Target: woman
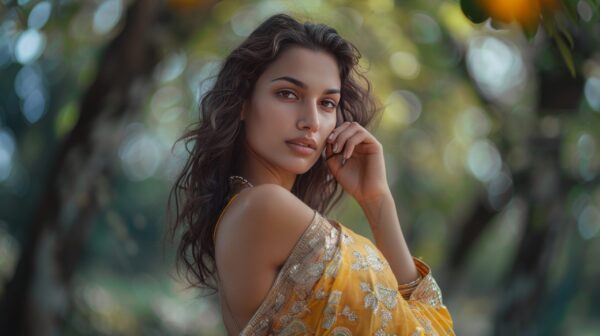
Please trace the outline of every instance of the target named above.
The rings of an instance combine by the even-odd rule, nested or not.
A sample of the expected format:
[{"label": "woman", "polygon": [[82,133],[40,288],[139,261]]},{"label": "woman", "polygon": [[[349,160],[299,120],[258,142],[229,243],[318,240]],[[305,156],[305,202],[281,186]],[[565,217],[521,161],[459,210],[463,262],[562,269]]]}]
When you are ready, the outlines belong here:
[{"label": "woman", "polygon": [[[175,196],[176,214],[171,233],[183,230],[178,250],[178,257],[188,271],[188,279],[194,286],[218,289],[225,327],[230,335],[374,335],[416,335],[453,334],[451,318],[428,266],[411,255],[404,240],[387,180],[382,146],[366,128],[379,112],[367,79],[356,69],[360,55],[354,46],[340,37],[335,30],[325,25],[301,23],[286,15],[275,15],[264,22],[225,60],[214,85],[201,102],[202,117],[197,126],[181,138],[193,144],[188,161],[170,196]],[[375,238],[375,244],[336,221],[322,215],[339,201],[344,191],[355,198],[364,211]]]}]

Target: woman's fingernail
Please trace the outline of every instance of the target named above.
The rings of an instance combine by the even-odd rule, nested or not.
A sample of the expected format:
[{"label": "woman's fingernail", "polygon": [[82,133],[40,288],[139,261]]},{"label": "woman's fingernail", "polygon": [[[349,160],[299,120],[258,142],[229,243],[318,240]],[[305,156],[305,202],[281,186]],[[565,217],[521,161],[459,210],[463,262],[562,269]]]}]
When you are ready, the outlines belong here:
[{"label": "woman's fingernail", "polygon": [[345,165],[346,160],[344,157],[342,160],[342,166]]},{"label": "woman's fingernail", "polygon": [[333,152],[337,153],[337,144],[338,143],[334,144],[333,151]]},{"label": "woman's fingernail", "polygon": [[331,139],[329,140],[333,139],[334,133],[331,133],[328,137],[328,139]]}]

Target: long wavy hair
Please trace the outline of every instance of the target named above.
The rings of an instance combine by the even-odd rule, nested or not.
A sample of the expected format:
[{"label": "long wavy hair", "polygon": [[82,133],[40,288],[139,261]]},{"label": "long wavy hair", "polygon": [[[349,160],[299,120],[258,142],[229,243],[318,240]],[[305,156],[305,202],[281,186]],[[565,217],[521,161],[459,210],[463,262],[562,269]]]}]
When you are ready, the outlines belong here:
[{"label": "long wavy hair", "polygon": [[[200,105],[200,120],[192,124],[186,132],[175,142],[184,141],[189,157],[169,194],[167,208],[167,217],[169,221],[169,236],[172,242],[179,241],[177,252],[177,271],[184,265],[186,278],[192,287],[218,289],[212,282],[215,270],[215,247],[212,234],[219,215],[230,196],[228,176],[240,174],[240,154],[245,136],[243,125],[240,119],[242,105],[252,94],[256,81],[269,65],[275,61],[282,52],[291,46],[298,46],[331,54],[337,61],[341,82],[341,95],[336,114],[338,125],[346,121],[355,121],[367,128],[381,109],[379,103],[372,94],[372,86],[357,64],[361,56],[355,46],[341,37],[336,30],[324,24],[301,23],[286,14],[278,14],[269,18],[253,31],[241,45],[231,52],[222,65],[212,88],[202,97]],[[297,176],[291,192],[309,206],[323,214],[329,212],[341,199],[343,192],[329,171],[322,156],[306,173]]]}]

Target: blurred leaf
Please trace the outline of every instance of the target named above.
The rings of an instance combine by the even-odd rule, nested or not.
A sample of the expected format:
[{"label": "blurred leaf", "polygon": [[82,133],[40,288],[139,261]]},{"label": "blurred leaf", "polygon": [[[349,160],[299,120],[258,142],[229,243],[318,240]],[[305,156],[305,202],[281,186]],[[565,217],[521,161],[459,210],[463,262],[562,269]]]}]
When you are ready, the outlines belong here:
[{"label": "blurred leaf", "polygon": [[528,40],[531,41],[535,36],[538,30],[540,22],[539,15],[535,20],[535,21],[523,26],[523,31]]},{"label": "blurred leaf", "polygon": [[557,31],[557,20],[555,20],[553,16],[549,15],[544,15],[542,21],[544,27],[549,36],[554,39],[563,59],[569,70],[572,76],[575,77],[576,73],[574,64],[570,49],[569,48],[564,40],[563,35]]},{"label": "blurred leaf", "polygon": [[488,19],[489,17],[484,10],[481,3],[481,0],[461,0],[460,2],[461,8],[463,12],[467,18],[474,23],[481,23]]},{"label": "blurred leaf", "polygon": [[573,21],[577,21],[578,20],[577,7],[578,0],[572,1],[574,0],[563,0],[562,3],[563,12]]},{"label": "blurred leaf", "polygon": [[556,34],[554,37],[560,52],[572,76],[575,77],[576,73],[574,64],[571,52],[569,48],[566,44],[561,34]]},{"label": "blurred leaf", "polygon": [[566,38],[569,43],[571,49],[574,48],[574,41],[566,25],[564,20],[562,20],[562,18],[555,15],[553,17],[559,32]]},{"label": "blurred leaf", "polygon": [[531,28],[523,27],[523,31],[528,41],[532,41],[536,34],[538,29],[538,26],[533,27],[535,28]]},{"label": "blurred leaf", "polygon": [[66,134],[71,131],[71,130],[77,121],[79,114],[76,102],[71,102],[66,105],[59,111],[57,116],[55,120],[55,130],[58,138],[62,138]]}]

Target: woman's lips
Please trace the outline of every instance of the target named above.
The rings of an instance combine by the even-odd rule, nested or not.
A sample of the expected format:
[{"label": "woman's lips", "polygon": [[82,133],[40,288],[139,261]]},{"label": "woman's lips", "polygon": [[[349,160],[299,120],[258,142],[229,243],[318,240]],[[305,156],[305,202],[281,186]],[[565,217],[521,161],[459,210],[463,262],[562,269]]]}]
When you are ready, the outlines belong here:
[{"label": "woman's lips", "polygon": [[295,153],[303,155],[309,155],[314,153],[315,151],[316,150],[307,146],[300,145],[290,142],[286,142],[286,143]]}]

